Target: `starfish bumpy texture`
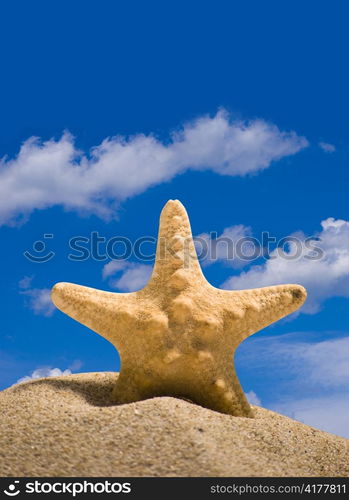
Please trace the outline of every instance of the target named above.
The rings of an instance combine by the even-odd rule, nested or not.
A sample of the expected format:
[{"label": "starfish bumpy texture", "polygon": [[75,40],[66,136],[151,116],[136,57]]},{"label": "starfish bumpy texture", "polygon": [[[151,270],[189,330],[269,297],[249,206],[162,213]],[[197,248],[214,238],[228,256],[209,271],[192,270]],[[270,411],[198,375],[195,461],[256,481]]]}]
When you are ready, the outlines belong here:
[{"label": "starfish bumpy texture", "polygon": [[306,298],[306,291],[302,286],[288,284],[248,290],[235,291],[218,289],[208,283],[203,274],[198,260],[186,211],[179,201],[170,200],[165,206],[161,214],[155,265],[150,280],[143,289],[132,293],[113,293],[68,283],[57,283],[52,290],[52,299],[57,308],[96,332],[112,343],[121,355],[121,370],[113,392],[113,399],[118,403],[127,403],[158,396],[172,396],[184,398],[211,409],[236,416],[252,417],[253,413],[241,387],[235,372],[233,356],[238,345],[249,336],[299,308]]}]

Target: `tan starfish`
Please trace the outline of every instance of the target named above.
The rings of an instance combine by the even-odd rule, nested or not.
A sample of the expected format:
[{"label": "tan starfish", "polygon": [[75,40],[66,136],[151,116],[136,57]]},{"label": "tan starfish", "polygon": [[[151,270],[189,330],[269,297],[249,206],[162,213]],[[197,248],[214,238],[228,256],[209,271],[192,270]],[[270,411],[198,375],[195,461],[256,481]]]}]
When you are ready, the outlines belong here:
[{"label": "tan starfish", "polygon": [[162,395],[182,397],[211,409],[237,416],[254,416],[235,373],[233,356],[238,345],[249,336],[299,308],[306,298],[306,290],[300,285],[283,285],[239,291],[217,289],[206,281],[198,261],[186,210],[179,201],[170,200],[163,209],[161,214],[156,259],[152,275],[147,285],[139,291],[131,293],[113,293],[68,283],[57,283],[52,290],[52,300],[59,309],[96,332],[112,343],[120,353],[122,365],[113,393],[115,402],[125,403]]}]

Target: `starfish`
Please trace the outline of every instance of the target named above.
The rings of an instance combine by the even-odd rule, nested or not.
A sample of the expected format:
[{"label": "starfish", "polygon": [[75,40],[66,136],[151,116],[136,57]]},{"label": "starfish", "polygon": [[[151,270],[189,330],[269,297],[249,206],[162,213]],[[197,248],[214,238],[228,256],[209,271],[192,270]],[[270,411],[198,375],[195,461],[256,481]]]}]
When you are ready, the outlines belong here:
[{"label": "starfish", "polygon": [[306,298],[306,291],[302,286],[289,284],[237,291],[218,289],[209,284],[203,274],[197,257],[188,216],[184,207],[178,200],[169,200],[161,212],[155,263],[151,278],[143,289],[130,293],[114,293],[69,283],[58,283],[52,289],[52,299],[57,308],[99,334],[112,343],[119,352],[121,359],[121,370],[112,394],[113,400],[119,403],[127,403],[158,396],[173,396],[188,399],[207,408],[236,416],[253,417],[253,412],[241,387],[234,368],[234,353],[239,344],[249,336],[299,308]]}]

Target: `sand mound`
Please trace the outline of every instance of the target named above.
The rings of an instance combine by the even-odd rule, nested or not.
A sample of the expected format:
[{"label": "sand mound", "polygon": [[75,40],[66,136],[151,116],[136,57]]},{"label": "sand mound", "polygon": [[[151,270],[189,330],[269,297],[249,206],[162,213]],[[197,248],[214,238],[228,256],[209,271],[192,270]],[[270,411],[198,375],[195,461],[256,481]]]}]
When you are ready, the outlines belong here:
[{"label": "sand mound", "polygon": [[169,397],[155,398],[140,402],[117,406],[110,404],[110,393],[117,375],[109,373],[92,373],[37,380],[16,386],[0,393],[0,476],[347,476],[349,472],[349,440],[317,430],[270,411],[255,406],[256,419],[225,415],[194,405],[189,402]]}]

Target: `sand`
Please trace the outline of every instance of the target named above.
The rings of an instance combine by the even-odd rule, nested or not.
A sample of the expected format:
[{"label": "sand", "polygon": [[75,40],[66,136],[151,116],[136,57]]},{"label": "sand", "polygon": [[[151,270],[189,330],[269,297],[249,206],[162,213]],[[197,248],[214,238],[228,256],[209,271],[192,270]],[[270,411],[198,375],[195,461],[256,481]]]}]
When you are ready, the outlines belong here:
[{"label": "sand", "polygon": [[110,476],[335,476],[349,476],[349,440],[313,428],[268,410],[254,406],[256,418],[236,417],[223,414],[195,405],[190,402],[170,397],[159,397],[138,402],[120,405],[111,402],[111,392],[117,377],[115,373],[90,373],[36,380],[15,386],[0,393],[0,476]]}]

